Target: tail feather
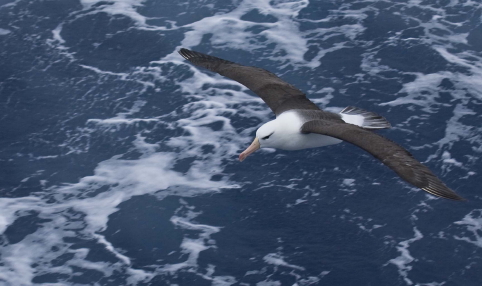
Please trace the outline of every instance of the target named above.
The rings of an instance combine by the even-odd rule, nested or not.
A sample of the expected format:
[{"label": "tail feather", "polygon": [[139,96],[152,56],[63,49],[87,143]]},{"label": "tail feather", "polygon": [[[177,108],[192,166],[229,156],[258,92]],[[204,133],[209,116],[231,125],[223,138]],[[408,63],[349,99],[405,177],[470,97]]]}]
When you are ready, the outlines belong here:
[{"label": "tail feather", "polygon": [[354,124],[366,129],[384,129],[391,128],[391,124],[383,117],[373,112],[367,111],[353,106],[349,106],[344,109],[340,112],[343,120],[347,123]]}]

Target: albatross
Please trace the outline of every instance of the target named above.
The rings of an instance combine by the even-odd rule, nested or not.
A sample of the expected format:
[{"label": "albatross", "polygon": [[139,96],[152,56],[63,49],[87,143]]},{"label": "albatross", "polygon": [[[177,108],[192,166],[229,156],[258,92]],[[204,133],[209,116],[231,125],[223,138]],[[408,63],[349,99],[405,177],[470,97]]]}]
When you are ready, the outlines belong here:
[{"label": "albatross", "polygon": [[308,99],[304,93],[292,85],[284,81],[274,74],[262,68],[247,66],[198,52],[183,48],[179,50],[181,56],[196,66],[202,67],[241,83],[260,97],[276,115],[275,119],[264,124],[257,130],[255,139],[249,147],[239,155],[239,160],[243,161],[248,156],[261,148],[276,148],[286,150],[296,150],[326,146],[346,141],[359,147],[372,155],[400,176],[405,181],[433,195],[454,200],[465,200],[448,187],[427,167],[414,158],[408,151],[396,143],[374,132],[373,130],[391,128],[390,123],[383,117],[375,113],[354,107],[346,107],[339,114],[321,110],[318,106]]}]

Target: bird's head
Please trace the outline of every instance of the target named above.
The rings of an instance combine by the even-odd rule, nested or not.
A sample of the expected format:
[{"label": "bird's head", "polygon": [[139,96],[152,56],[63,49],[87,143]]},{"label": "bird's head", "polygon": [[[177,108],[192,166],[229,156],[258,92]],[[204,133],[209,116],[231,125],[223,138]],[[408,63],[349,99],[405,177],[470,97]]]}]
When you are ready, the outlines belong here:
[{"label": "bird's head", "polygon": [[274,120],[264,124],[257,130],[255,138],[250,146],[244,151],[239,155],[239,160],[241,161],[245,160],[247,156],[248,156],[256,151],[261,148],[277,148],[278,143],[277,136],[277,122]]}]

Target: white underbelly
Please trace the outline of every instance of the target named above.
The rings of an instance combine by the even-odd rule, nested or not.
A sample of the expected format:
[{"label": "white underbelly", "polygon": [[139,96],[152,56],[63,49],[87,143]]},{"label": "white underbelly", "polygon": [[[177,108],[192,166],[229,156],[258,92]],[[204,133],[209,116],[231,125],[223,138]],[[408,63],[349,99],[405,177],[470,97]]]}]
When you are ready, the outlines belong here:
[{"label": "white underbelly", "polygon": [[287,140],[280,149],[289,150],[299,150],[303,149],[320,147],[330,145],[337,144],[343,141],[336,138],[324,135],[316,134],[312,133],[308,134],[297,133],[299,134],[293,134],[291,140]]},{"label": "white underbelly", "polygon": [[282,126],[273,136],[276,141],[273,147],[285,150],[297,150],[320,147],[335,144],[342,142],[343,141],[329,136],[314,133],[304,134],[300,132],[300,130],[304,122],[295,111],[289,111],[282,114],[276,119],[278,126]]}]

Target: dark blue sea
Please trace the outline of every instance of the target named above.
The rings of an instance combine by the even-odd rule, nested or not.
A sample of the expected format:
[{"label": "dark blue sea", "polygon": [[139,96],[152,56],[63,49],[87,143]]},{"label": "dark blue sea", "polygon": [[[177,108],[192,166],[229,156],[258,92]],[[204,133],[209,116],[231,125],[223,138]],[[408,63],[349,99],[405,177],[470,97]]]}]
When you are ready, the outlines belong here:
[{"label": "dark blue sea", "polygon": [[[482,286],[482,3],[478,0],[141,0],[0,0],[0,285],[70,285],[285,286],[389,286],[394,285],[443,286]],[[261,99],[238,83],[190,64],[176,52],[183,47],[244,64],[266,68],[302,90],[320,107],[336,112],[347,106],[355,106],[384,115],[394,127],[377,132],[401,144],[468,202],[458,202],[434,197],[408,184],[369,154],[348,143],[299,151],[260,150],[240,164],[236,156],[250,144],[258,126],[275,117]]]}]

